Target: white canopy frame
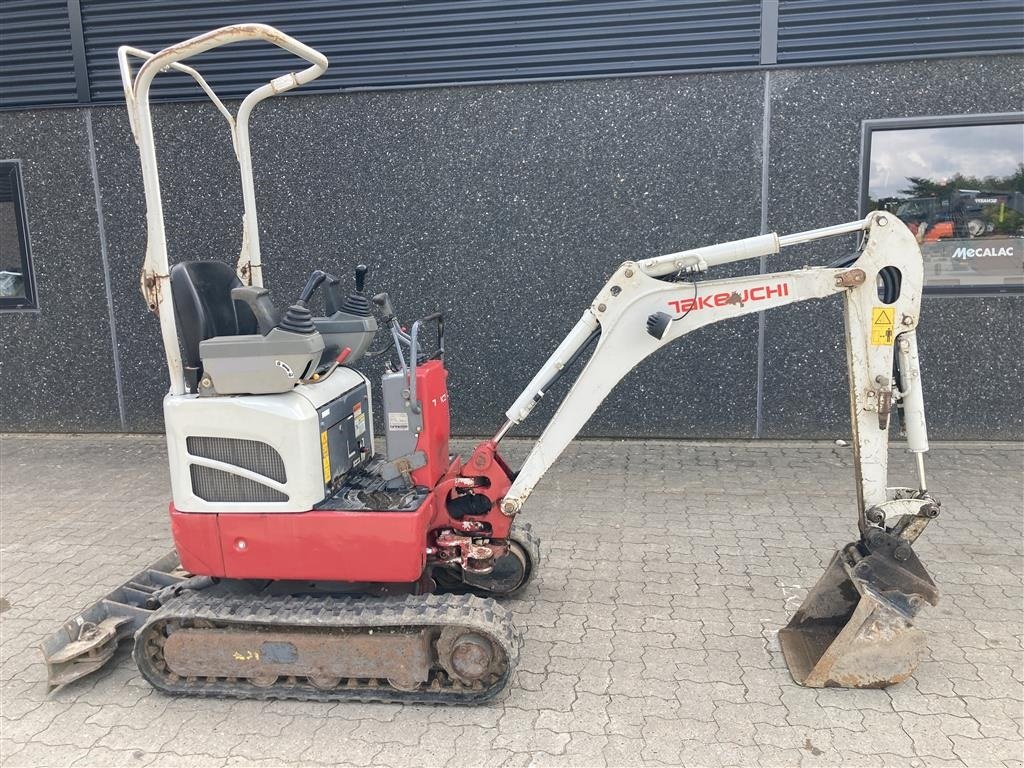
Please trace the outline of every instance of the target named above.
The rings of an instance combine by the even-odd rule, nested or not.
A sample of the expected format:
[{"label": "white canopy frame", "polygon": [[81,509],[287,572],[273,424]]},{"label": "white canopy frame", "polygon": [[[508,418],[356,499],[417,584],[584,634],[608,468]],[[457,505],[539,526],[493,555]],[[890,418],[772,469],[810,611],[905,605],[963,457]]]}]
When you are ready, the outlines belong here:
[{"label": "white canopy frame", "polygon": [[[147,248],[141,279],[142,291],[151,311],[158,314],[170,379],[170,393],[176,395],[184,394],[184,380],[177,330],[170,293],[168,252],[150,102],[150,87],[157,73],[171,69],[191,75],[228,122],[240,171],[243,205],[242,240],[236,270],[243,283],[262,287],[262,267],[249,135],[249,118],[255,106],[269,97],[282,94],[317,78],[326,71],[329,62],[323,54],[268,25],[252,23],[227,26],[168,47],[154,54],[137,48],[123,46],[118,49],[118,60],[133,134],[140,153],[147,214]],[[234,117],[199,72],[181,62],[198,54],[226,45],[245,41],[266,41],[296,55],[310,64],[307,68],[280,76],[250,92],[242,102]],[[133,74],[131,57],[144,60]]]}]

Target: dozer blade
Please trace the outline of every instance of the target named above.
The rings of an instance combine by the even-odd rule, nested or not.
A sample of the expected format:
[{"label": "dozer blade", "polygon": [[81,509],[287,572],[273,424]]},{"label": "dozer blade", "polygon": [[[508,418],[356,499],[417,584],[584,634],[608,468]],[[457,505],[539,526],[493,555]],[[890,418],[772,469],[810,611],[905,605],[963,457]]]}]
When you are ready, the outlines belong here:
[{"label": "dozer blade", "polygon": [[120,641],[131,636],[145,623],[155,608],[154,597],[161,590],[184,581],[189,576],[180,570],[178,554],[173,551],[158,560],[124,584],[67,621],[60,629],[40,644],[47,668],[48,685],[52,691],[99,669],[111,659]]},{"label": "dozer blade", "polygon": [[907,541],[879,530],[870,532],[866,541],[852,543],[835,553],[828,567],[786,627],[779,632],[780,644],[791,675],[798,684],[810,687],[881,688],[901,682],[912,675],[925,650],[924,634],[911,623],[923,603],[938,604],[938,590]]}]

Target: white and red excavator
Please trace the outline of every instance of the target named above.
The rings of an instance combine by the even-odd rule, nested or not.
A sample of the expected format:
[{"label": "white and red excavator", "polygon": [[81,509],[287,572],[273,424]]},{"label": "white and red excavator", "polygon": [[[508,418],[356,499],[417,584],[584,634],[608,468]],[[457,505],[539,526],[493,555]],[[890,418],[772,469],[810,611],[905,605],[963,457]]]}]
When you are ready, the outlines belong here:
[{"label": "white and red excavator", "polygon": [[[121,639],[134,637],[134,659],[146,680],[164,692],[205,696],[466,703],[490,700],[511,682],[521,640],[500,598],[520,590],[540,567],[539,545],[529,526],[515,522],[536,486],[617,383],[642,360],[702,326],[799,302],[843,295],[859,537],[837,553],[779,638],[794,680],[808,686],[880,687],[912,675],[924,643],[913,621],[923,603],[936,603],[938,593],[912,546],[939,507],[926,490],[923,457],[928,448],[917,342],[923,263],[914,234],[892,213],[877,212],[860,221],[784,236],[769,234],[658,256],[640,256],[621,264],[508,410],[499,428],[465,457],[450,454],[444,315],[439,311],[403,326],[386,294],[366,295],[367,268],[358,265],[351,291],[326,269],[315,270],[295,300],[278,303],[264,284],[247,122],[257,103],[317,78],[328,65],[322,54],[267,25],[243,24],[219,29],[154,53],[123,46],[118,53],[132,130],[140,152],[147,211],[148,244],[141,279],[142,294],[160,324],[170,383],[164,406],[172,497],[169,510],[175,550],[69,621],[42,645],[51,685],[62,686],[105,665]],[[228,122],[239,165],[244,212],[241,251],[234,267],[218,252],[203,260],[169,264],[149,92],[156,75],[170,68],[192,76]],[[252,91],[233,116],[187,59],[211,49],[244,41],[266,41],[305,59],[305,66]],[[860,244],[841,264],[723,279],[705,277],[718,265],[775,254],[789,246],[854,233]],[[501,442],[563,375],[576,379],[522,465],[514,470],[500,455]],[[891,487],[886,477],[890,422],[897,411],[918,468],[915,487]],[[376,398],[359,362],[381,353],[392,357]],[[373,408],[383,407],[384,446],[374,430]],[[370,350],[382,329],[386,344]]]}]

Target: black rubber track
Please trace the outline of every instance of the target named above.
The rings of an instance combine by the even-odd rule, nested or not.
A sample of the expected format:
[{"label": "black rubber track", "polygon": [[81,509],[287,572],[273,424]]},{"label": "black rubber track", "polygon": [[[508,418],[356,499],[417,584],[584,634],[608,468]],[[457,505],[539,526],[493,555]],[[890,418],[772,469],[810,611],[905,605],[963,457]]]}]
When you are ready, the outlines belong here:
[{"label": "black rubber track", "polygon": [[[509,538],[518,543],[523,547],[530,561],[530,572],[519,587],[507,594],[514,595],[520,592],[533,580],[539,569],[541,557],[540,538],[534,534],[531,524],[527,522],[515,521],[512,526]],[[503,597],[507,595],[499,595],[496,597]]]},{"label": "black rubber track", "polygon": [[[395,598],[349,598],[240,595],[236,596],[194,592],[175,598],[156,611],[136,635],[133,655],[142,675],[157,689],[172,694],[223,698],[270,699],[291,699],[321,701],[400,702],[435,704],[479,704],[493,699],[507,687],[518,660],[521,639],[508,610],[492,599],[470,595],[441,594]],[[423,689],[411,692],[398,690],[381,681],[377,685],[359,684],[322,691],[303,679],[282,678],[271,687],[258,687],[243,679],[182,678],[168,674],[158,658],[151,654],[149,640],[171,622],[187,625],[197,621],[208,622],[214,626],[244,629],[277,627],[323,629],[458,627],[487,636],[505,653],[507,663],[497,679],[481,690],[459,685],[447,680],[428,683]]]},{"label": "black rubber track", "polygon": [[510,538],[518,542],[529,552],[534,569],[540,565],[540,539],[533,531],[532,525],[528,522],[517,520],[512,523],[509,539]]}]

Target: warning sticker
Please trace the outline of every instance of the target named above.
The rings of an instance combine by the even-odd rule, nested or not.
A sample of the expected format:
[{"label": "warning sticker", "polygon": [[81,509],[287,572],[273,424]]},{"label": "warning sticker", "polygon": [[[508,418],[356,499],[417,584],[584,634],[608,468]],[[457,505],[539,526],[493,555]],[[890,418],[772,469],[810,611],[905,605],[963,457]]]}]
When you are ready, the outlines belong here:
[{"label": "warning sticker", "polygon": [[894,309],[891,307],[872,307],[871,345],[889,345],[893,344],[894,328]]},{"label": "warning sticker", "polygon": [[405,412],[388,412],[388,429],[396,431],[409,431],[409,415]]},{"label": "warning sticker", "polygon": [[363,412],[361,403],[356,403],[353,409],[354,425],[354,434],[356,438],[364,434],[366,429],[366,421],[364,412]]},{"label": "warning sticker", "polygon": [[323,475],[325,484],[329,484],[331,480],[331,474],[330,459],[328,443],[328,434],[326,430],[321,433],[321,445],[322,457]]}]

